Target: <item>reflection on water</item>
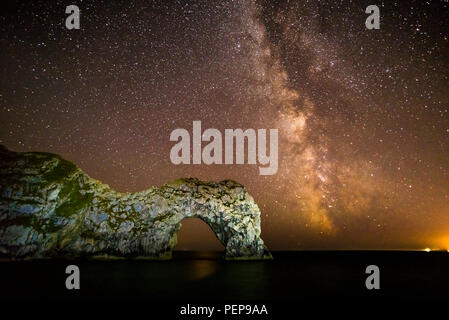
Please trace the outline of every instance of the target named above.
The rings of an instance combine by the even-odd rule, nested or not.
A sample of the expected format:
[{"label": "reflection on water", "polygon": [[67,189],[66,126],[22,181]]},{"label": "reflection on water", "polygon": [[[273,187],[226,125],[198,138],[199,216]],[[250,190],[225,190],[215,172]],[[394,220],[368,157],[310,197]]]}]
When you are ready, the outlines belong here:
[{"label": "reflection on water", "polygon": [[173,261],[189,261],[189,263],[185,264],[186,270],[182,270],[187,273],[188,280],[193,281],[202,279],[212,275],[219,269],[222,260],[223,252],[213,251],[173,251]]},{"label": "reflection on water", "polygon": [[188,266],[187,275],[188,273],[189,280],[197,280],[202,279],[211,275],[217,271],[218,269],[219,264],[217,261],[209,260],[193,260]]},{"label": "reflection on water", "polygon": [[203,279],[212,275],[218,270],[222,261],[223,252],[215,251],[173,251],[173,261],[178,261],[178,263],[182,263],[185,268],[182,272],[187,275],[187,280],[192,281]]}]

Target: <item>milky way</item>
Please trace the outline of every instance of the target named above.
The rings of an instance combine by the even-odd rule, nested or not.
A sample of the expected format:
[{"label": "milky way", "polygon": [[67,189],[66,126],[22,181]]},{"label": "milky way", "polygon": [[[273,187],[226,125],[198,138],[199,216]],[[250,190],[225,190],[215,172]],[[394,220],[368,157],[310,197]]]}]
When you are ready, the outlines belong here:
[{"label": "milky way", "polygon": [[[449,247],[449,4],[444,1],[379,1],[381,24],[379,30],[367,30],[365,25],[367,1],[209,1],[77,1],[81,12],[81,30],[66,30],[64,24],[67,1],[39,1],[2,4],[1,16],[0,143],[15,151],[45,151],[57,153],[74,162],[90,175],[121,191],[137,191],[181,177],[197,177],[204,180],[235,179],[246,186],[261,208],[263,237],[271,249],[400,248]],[[177,128],[191,129],[193,120],[201,120],[204,128],[279,129],[279,170],[275,176],[260,176],[257,165],[173,165],[170,161],[170,132]]]}]

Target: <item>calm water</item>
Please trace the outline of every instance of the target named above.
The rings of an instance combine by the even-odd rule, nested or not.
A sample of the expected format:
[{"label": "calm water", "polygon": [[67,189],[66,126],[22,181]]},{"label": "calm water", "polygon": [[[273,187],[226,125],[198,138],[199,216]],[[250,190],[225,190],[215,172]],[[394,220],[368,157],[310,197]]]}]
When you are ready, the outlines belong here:
[{"label": "calm water", "polygon": [[[342,298],[342,297],[396,299],[427,299],[448,298],[449,286],[449,252],[273,252],[274,261],[224,261],[220,259],[221,253],[174,252],[174,260],[166,261],[126,260],[106,261],[50,261],[0,262],[0,299],[63,299],[143,299],[151,301],[212,301],[261,300],[265,301],[308,300],[325,297]],[[379,265],[381,272],[381,290],[374,292],[365,289],[365,267],[370,264]],[[81,290],[68,291],[65,287],[65,267],[70,264],[77,264],[81,269]]]}]

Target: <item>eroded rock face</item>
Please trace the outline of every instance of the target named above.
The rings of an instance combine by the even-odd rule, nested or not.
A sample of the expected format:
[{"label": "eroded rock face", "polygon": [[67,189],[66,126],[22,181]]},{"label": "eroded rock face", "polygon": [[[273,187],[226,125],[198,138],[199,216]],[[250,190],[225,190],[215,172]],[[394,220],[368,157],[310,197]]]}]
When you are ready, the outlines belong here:
[{"label": "eroded rock face", "polygon": [[45,153],[18,153],[9,151],[0,146],[0,253],[13,258],[24,258],[98,256],[142,257],[155,258],[170,258],[172,249],[176,244],[176,234],[184,218],[198,217],[208,224],[225,247],[225,257],[229,259],[262,259],[271,257],[260,236],[260,212],[258,206],[243,186],[233,181],[223,181],[219,183],[207,183],[194,179],[180,179],[159,188],[153,188],[135,193],[118,193],[107,186],[89,177],[73,164],[56,155]]}]

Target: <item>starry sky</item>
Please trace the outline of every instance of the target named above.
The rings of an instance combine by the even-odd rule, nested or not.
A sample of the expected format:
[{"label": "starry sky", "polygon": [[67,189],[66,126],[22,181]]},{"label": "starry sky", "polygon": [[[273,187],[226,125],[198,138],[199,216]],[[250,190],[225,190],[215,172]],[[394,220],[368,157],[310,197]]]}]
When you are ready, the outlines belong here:
[{"label": "starry sky", "polygon": [[[56,153],[75,163],[91,176],[120,191],[134,192],[182,177],[195,177],[205,180],[233,179],[245,185],[259,205],[262,215],[262,237],[271,250],[344,249],[412,249],[449,247],[449,1],[308,1],[304,0],[102,1],[37,1],[2,1],[0,15],[0,143],[15,151],[43,151]],[[260,176],[257,165],[173,165],[170,161],[170,133],[178,127],[191,131],[193,120],[201,120],[203,128],[279,129],[279,171],[273,176]],[[189,227],[181,234],[185,241],[214,247],[203,226],[188,223]],[[65,29],[65,6],[77,4],[81,12],[81,30]],[[371,4],[380,6],[380,30],[367,30],[365,8]]]}]

